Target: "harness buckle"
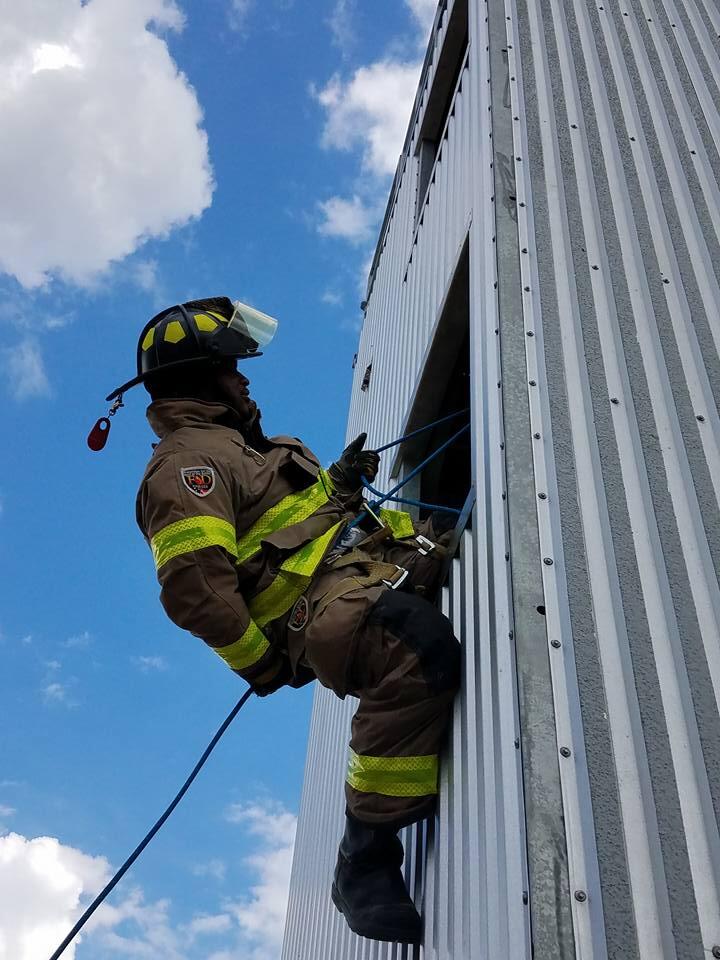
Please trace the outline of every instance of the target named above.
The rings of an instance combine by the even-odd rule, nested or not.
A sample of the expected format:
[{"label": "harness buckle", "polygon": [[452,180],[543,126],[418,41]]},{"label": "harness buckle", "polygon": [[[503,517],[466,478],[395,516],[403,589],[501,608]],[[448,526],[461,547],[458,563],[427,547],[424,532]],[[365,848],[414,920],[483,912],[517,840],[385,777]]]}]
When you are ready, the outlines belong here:
[{"label": "harness buckle", "polygon": [[418,550],[421,555],[426,556],[431,552],[436,549],[436,544],[422,535],[417,535],[415,539],[418,546]]},{"label": "harness buckle", "polygon": [[383,579],[382,581],[389,589],[396,590],[401,586],[409,575],[409,571],[405,568],[396,565],[396,573],[392,575],[392,579]]}]

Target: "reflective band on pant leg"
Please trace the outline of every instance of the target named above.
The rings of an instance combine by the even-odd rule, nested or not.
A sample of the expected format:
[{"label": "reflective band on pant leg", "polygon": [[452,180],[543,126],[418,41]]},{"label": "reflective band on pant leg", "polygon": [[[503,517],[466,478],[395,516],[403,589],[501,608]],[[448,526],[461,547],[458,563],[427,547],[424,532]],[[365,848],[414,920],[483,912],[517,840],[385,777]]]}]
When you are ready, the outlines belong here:
[{"label": "reflective band on pant leg", "polygon": [[236,555],[238,564],[245,562],[259,550],[263,539],[276,531],[304,521],[326,503],[334,489],[330,478],[324,470],[320,470],[317,482],[304,490],[289,495],[265,512],[238,541]]},{"label": "reflective band on pant leg", "polygon": [[358,755],[351,748],[348,766],[347,783],[356,790],[367,793],[371,792],[394,797],[418,797],[437,793],[438,767],[438,755],[406,757],[378,757]]},{"label": "reflective band on pant leg", "polygon": [[157,570],[177,556],[212,546],[222,546],[232,557],[237,557],[236,534],[234,526],[226,520],[211,516],[198,515],[177,521],[163,528],[151,539],[150,543]]},{"label": "reflective band on pant leg", "polygon": [[226,646],[212,648],[232,669],[237,670],[247,669],[261,659],[269,647],[268,641],[255,622],[251,621],[248,627],[240,639]]}]

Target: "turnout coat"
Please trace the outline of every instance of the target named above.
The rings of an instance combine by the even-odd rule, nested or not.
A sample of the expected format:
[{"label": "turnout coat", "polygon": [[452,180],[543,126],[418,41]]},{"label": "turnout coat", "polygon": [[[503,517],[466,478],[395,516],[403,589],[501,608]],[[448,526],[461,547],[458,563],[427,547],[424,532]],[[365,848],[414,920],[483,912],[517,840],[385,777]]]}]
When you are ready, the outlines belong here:
[{"label": "turnout coat", "polygon": [[161,601],[169,617],[179,626],[202,638],[231,668],[252,683],[264,682],[287,665],[288,652],[283,621],[306,589],[330,544],[359,507],[359,496],[340,495],[312,452],[298,439],[282,436],[265,439],[262,452],[247,444],[234,411],[222,403],[185,399],[166,399],[153,402],[148,409],[148,420],[159,438],[137,494],[137,521],[151,548],[161,589]]}]

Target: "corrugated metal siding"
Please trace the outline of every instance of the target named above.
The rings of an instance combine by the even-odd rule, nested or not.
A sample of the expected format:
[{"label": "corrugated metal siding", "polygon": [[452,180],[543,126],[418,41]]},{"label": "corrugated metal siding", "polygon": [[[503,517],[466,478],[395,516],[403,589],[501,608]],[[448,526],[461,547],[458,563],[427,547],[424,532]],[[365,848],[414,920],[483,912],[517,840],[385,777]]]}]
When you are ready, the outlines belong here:
[{"label": "corrugated metal siding", "polygon": [[[528,958],[532,918],[536,957],[689,958],[720,955],[720,587],[720,316],[720,10],[711,0],[594,2],[583,0],[470,0],[470,51],[421,223],[415,226],[415,136],[427,96],[421,90],[379,247],[357,365],[348,436],[367,428],[375,445],[400,434],[457,254],[469,232],[474,480],[479,503],[444,601],[465,644],[466,676],[445,765],[437,824],[408,836],[409,868],[426,916],[425,956],[436,958]],[[333,912],[327,891],[342,823],[344,756],[352,705],[320,690],[315,705],[283,960],[409,956],[408,951],[359,941]],[[546,677],[552,708],[540,714],[528,684],[534,672]],[[550,876],[557,878],[557,922],[546,909]],[[560,814],[565,836],[544,828],[544,814]],[[535,760],[554,752],[542,784]],[[374,370],[367,394],[358,387],[369,362]],[[517,546],[522,523],[527,525],[529,545]],[[566,909],[573,920],[569,938],[561,914]]]}]

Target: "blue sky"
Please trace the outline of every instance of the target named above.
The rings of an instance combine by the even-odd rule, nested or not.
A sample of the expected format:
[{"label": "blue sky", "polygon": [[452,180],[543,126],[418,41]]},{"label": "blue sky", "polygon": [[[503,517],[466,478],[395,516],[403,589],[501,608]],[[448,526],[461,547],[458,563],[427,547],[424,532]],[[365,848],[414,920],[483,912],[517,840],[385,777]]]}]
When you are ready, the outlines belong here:
[{"label": "blue sky", "polygon": [[[342,449],[365,275],[412,102],[435,0],[55,0],[4,5],[0,44],[0,115],[5,141],[0,163],[0,387],[6,468],[0,476],[0,535],[6,588],[0,614],[2,733],[0,740],[0,931],[0,960],[41,960],[50,953],[89,896],[125,857],[168,801],[245,686],[196,640],[173,627],[161,612],[150,554],[134,524],[134,496],[153,439],[144,417],[145,391],[129,392],[102,455],[88,452],[84,437],[105,409],[104,395],[133,373],[136,335],[148,317],[169,303],[210,294],[236,296],[279,318],[279,333],[264,358],[246,367],[268,431],[301,436],[327,464]],[[273,960],[279,956],[285,890],[302,779],[312,687],[248,704],[182,805],[125,881],[69,959]]]}]

